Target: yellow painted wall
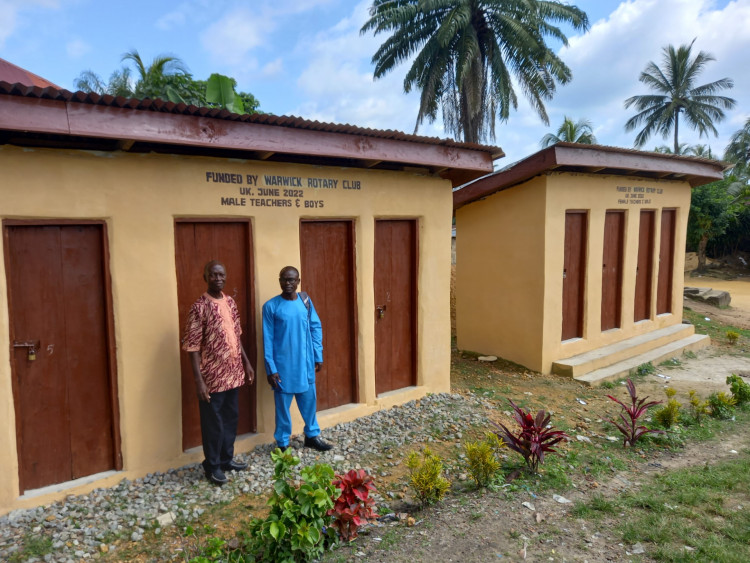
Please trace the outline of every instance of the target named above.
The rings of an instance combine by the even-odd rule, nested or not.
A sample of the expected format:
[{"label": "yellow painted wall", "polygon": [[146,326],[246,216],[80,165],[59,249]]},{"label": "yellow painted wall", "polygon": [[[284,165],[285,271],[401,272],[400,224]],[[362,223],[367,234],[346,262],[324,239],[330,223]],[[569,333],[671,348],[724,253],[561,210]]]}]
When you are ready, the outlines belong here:
[{"label": "yellow painted wall", "polygon": [[[0,358],[0,406],[0,512],[43,503],[152,472],[202,460],[202,450],[181,451],[180,359],[174,239],[175,217],[251,217],[254,237],[256,315],[259,384],[257,400],[258,434],[239,438],[235,447],[239,453],[273,441],[273,396],[265,381],[262,358],[261,304],[279,292],[278,273],[282,266],[300,263],[298,226],[301,218],[354,219],[358,322],[359,403],[321,412],[318,419],[323,428],[423,396],[427,393],[449,391],[450,338],[449,295],[452,198],[450,182],[415,172],[394,172],[197,157],[0,147],[2,218],[29,219],[51,218],[104,220],[108,227],[117,363],[123,470],[89,483],[19,496],[14,404],[12,400],[7,283],[4,260],[0,260]],[[374,223],[377,218],[415,218],[419,224],[418,323],[418,386],[376,397],[374,380],[373,267]],[[247,175],[257,175],[263,188],[265,174],[301,177],[305,196],[288,198],[292,207],[257,207],[250,204],[251,197],[239,193]],[[206,172],[241,174],[242,185],[206,181]],[[337,180],[336,190],[307,187],[309,178]],[[222,205],[222,198],[244,198],[245,207]],[[302,432],[301,418],[296,413],[294,433]],[[305,207],[305,201],[323,202],[316,207]],[[346,181],[361,189],[341,189]]]},{"label": "yellow painted wall", "polygon": [[[553,361],[607,345],[637,335],[681,322],[685,238],[690,201],[690,186],[686,182],[647,180],[641,178],[569,173],[549,173],[461,208],[456,212],[457,248],[456,287],[457,341],[459,348],[497,355],[544,373],[549,373]],[[588,210],[587,268],[584,313],[584,338],[561,342],[562,290],[566,210]],[[604,223],[606,210],[626,210],[624,247],[621,328],[601,332],[601,279]],[[640,213],[642,209],[656,209],[656,234],[652,288],[652,314],[649,320],[633,323],[633,310]],[[662,208],[676,208],[674,273],[672,291],[672,314],[655,315],[661,216]]]},{"label": "yellow painted wall", "polygon": [[461,349],[496,355],[535,369],[541,362],[544,310],[544,252],[546,223],[544,201],[546,192],[545,179],[541,177],[528,182],[522,189],[514,188],[496,193],[482,200],[458,209],[456,213],[456,322],[457,346]]}]

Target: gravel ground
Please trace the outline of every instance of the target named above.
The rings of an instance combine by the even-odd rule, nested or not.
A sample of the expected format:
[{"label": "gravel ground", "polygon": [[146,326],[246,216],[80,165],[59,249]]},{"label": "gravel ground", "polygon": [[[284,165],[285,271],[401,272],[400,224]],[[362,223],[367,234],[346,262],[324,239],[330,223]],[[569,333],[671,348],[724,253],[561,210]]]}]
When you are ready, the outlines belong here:
[{"label": "gravel ground", "polygon": [[[123,480],[115,487],[95,490],[86,495],[70,496],[64,501],[32,509],[16,510],[0,518],[0,560],[18,557],[31,542],[40,545],[51,542],[52,550],[42,558],[28,557],[23,561],[67,562],[97,557],[115,549],[114,540],[125,539],[136,542],[141,540],[146,529],[169,525],[176,520],[187,523],[196,519],[211,505],[230,501],[243,493],[262,494],[271,489],[273,470],[270,455],[272,445],[262,445],[250,452],[235,457],[248,463],[248,470],[238,473],[230,473],[230,483],[220,488],[205,481],[201,465],[195,464],[161,473],[154,473],[133,481]],[[454,394],[440,394],[431,396],[326,429],[322,436],[336,446],[327,453],[301,448],[301,437],[293,438],[291,444],[304,465],[320,462],[328,463],[338,472],[361,467],[360,463],[365,457],[374,456],[382,461],[377,470],[381,476],[387,475],[387,466],[398,464],[388,450],[407,444],[430,443],[436,439],[461,441],[464,432],[474,424],[486,423],[481,406],[490,406],[482,399]],[[379,506],[387,505],[388,499],[376,498]],[[363,467],[372,473],[373,468]]]}]

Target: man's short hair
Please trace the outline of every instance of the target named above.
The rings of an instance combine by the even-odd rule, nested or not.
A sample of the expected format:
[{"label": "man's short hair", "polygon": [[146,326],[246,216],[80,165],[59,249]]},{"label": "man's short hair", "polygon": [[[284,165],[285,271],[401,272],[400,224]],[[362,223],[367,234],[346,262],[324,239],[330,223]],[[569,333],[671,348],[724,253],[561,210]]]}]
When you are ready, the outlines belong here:
[{"label": "man's short hair", "polygon": [[219,265],[223,267],[226,273],[226,268],[224,264],[221,262],[217,260],[212,260],[205,264],[204,268],[203,277],[205,281],[208,281],[208,274],[211,268],[217,265]]},{"label": "man's short hair", "polygon": [[284,266],[286,267],[282,268],[279,274],[279,278],[282,278],[285,272],[294,270],[293,271],[297,274],[297,277],[299,277],[299,271],[296,267],[292,266]]}]

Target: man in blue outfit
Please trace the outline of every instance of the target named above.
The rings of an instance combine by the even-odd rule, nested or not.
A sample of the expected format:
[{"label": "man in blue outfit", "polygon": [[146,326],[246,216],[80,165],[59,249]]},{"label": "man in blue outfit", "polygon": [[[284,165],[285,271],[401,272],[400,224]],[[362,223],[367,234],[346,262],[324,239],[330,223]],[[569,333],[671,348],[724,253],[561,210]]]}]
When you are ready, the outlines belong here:
[{"label": "man in blue outfit", "polygon": [[268,383],[274,390],[276,428],[273,436],[281,450],[288,447],[292,429],[290,410],[291,400],[295,398],[304,422],[305,446],[321,451],[331,450],[332,446],[321,439],[316,413],[315,373],[321,369],[323,362],[322,329],[321,322],[309,297],[296,291],[300,281],[298,269],[287,265],[281,270],[279,280],[282,293],[266,302],[262,308],[263,326],[264,357]]}]

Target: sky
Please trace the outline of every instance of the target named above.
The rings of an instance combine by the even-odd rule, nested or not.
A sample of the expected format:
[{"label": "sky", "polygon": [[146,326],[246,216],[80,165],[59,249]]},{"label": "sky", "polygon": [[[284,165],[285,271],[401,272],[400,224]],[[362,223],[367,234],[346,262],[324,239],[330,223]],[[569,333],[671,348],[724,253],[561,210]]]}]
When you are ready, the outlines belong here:
[{"label": "sky", "polygon": [[[215,71],[236,78],[239,90],[253,93],[266,113],[413,133],[419,102],[417,93],[404,94],[402,82],[409,65],[400,65],[384,78],[373,80],[372,56],[386,36],[359,33],[367,18],[371,0],[180,0],[172,2],[135,0],[120,4],[98,0],[0,0],[0,57],[73,91],[76,77],[86,69],[106,78],[121,65],[122,54],[135,48],[148,63],[157,55],[170,54],[182,58],[195,78],[203,80]],[[507,156],[495,164],[501,167],[539,151],[541,137],[556,130],[565,117],[590,120],[599,144],[631,148],[637,132],[626,132],[623,125],[635,112],[624,108],[625,98],[650,92],[637,79],[650,60],[660,64],[663,46],[688,44],[695,39],[694,51],[703,50],[715,57],[700,76],[701,85],[729,76],[736,86],[726,93],[738,103],[717,126],[719,136],[706,138],[681,125],[680,142],[709,145],[714,154],[722,155],[730,137],[750,118],[750,0],[570,0],[587,13],[591,24],[587,33],[568,31],[569,46],[551,44],[572,71],[573,77],[546,105],[551,124],[545,125],[519,93],[519,106],[507,122],[497,122],[495,139],[487,143],[502,147]],[[421,125],[417,134],[448,138],[439,120]],[[647,141],[645,151],[672,141],[658,136]]]}]

